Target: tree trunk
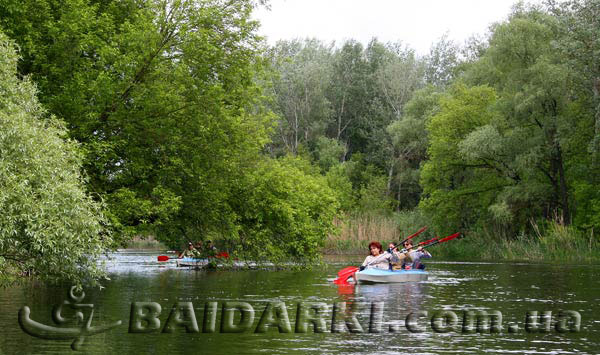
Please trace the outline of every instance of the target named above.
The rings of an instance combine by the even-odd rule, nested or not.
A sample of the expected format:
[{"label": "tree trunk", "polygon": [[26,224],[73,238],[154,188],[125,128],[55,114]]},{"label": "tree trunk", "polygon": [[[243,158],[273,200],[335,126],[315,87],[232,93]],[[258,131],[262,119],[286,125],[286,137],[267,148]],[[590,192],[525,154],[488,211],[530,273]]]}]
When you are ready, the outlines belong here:
[{"label": "tree trunk", "polygon": [[[592,89],[593,89],[595,109],[595,117],[594,115],[595,123],[595,127],[594,137],[592,141],[591,147],[592,155],[592,160],[593,168],[597,168],[599,161],[598,156],[600,152],[600,77],[596,77],[594,81]],[[598,180],[597,175],[598,174],[594,174],[595,178],[593,179],[596,181]]]},{"label": "tree trunk", "polygon": [[562,151],[559,144],[557,142],[557,158],[559,178],[560,191],[560,195],[562,207],[562,215],[563,221],[565,225],[569,225],[571,222],[571,218],[569,205],[568,190],[564,169],[564,166],[562,156]]},{"label": "tree trunk", "polygon": [[393,173],[394,167],[394,163],[392,160],[390,167],[388,171],[388,177],[387,186],[386,195],[391,196],[391,188]]}]

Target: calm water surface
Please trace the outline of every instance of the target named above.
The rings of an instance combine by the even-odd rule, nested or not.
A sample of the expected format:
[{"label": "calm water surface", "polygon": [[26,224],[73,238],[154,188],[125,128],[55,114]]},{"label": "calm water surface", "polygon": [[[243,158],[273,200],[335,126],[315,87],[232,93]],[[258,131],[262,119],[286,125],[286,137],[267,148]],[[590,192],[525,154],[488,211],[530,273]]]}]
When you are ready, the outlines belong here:
[{"label": "calm water surface", "polygon": [[[94,304],[93,326],[122,320],[123,324],[107,332],[87,337],[79,353],[90,354],[190,354],[392,354],[396,353],[419,354],[600,354],[600,266],[493,263],[460,263],[428,262],[429,281],[419,283],[364,285],[340,287],[331,283],[337,271],[352,262],[331,261],[327,266],[307,272],[289,271],[196,271],[175,267],[175,262],[157,263],[157,253],[126,251],[114,254],[109,266],[111,280],[104,283],[105,289],[87,289],[83,303]],[[23,332],[18,324],[18,312],[25,304],[31,308],[31,318],[41,323],[55,326],[51,317],[52,307],[67,299],[68,284],[60,287],[27,284],[0,291],[0,354],[59,354],[74,353],[70,347],[71,341],[38,339]],[[178,302],[192,302],[201,333],[187,333],[183,328],[171,333],[128,334],[131,305],[134,301],[158,302],[163,308],[159,318],[163,327],[174,304]],[[580,332],[560,334],[553,329],[547,333],[529,333],[524,330],[526,311],[552,311],[554,316],[561,310],[577,311],[581,316]],[[256,311],[254,324],[249,330],[239,334],[220,334],[221,306],[225,301],[241,301],[249,303]],[[504,329],[498,334],[461,332],[463,313],[469,310],[501,311]],[[314,333],[312,325],[304,335],[294,332],[298,303],[310,304],[326,303],[327,333]],[[293,333],[279,333],[277,327],[271,327],[266,334],[255,334],[255,329],[267,304],[276,301],[285,301]],[[331,333],[332,306],[337,302],[345,302],[348,308],[345,314],[354,316],[364,328],[365,333]],[[454,311],[460,319],[454,331],[438,334],[431,329],[430,316],[440,310]],[[206,302],[218,302],[217,333],[202,333],[204,311]],[[380,314],[371,312],[371,302],[383,302],[381,333],[369,332],[369,320]],[[407,331],[405,320],[408,314],[427,310],[429,318],[419,318],[420,334]],[[521,328],[514,334],[508,332],[508,325],[517,325]],[[235,322],[240,318],[237,312]]]}]

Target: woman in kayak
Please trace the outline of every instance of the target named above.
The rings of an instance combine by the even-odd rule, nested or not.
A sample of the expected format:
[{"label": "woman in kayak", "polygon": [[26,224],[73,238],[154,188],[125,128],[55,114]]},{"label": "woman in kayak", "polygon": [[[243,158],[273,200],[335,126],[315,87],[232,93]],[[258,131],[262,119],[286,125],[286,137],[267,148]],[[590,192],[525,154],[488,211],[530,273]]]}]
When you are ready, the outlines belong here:
[{"label": "woman in kayak", "polygon": [[393,251],[392,253],[384,252],[380,243],[374,241],[369,244],[369,248],[370,254],[365,259],[360,268],[360,270],[364,270],[366,268],[373,268],[385,270],[389,270],[389,266],[390,262],[397,262],[399,254],[397,251]]}]

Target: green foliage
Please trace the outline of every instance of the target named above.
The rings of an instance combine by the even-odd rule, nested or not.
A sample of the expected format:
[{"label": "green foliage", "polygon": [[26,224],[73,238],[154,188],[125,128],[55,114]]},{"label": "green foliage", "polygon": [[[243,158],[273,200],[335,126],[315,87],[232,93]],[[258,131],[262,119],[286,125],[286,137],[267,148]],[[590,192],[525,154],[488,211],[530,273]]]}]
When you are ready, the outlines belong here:
[{"label": "green foliage", "polygon": [[235,230],[235,216],[228,205],[232,191],[241,183],[246,170],[254,168],[248,163],[260,158],[260,151],[269,140],[274,117],[266,108],[266,99],[257,83],[263,78],[264,64],[260,39],[254,33],[258,25],[250,16],[254,3],[250,1],[225,2],[218,0],[197,1],[187,0],[159,1],[90,2],[81,0],[9,1],[2,15],[2,25],[23,49],[24,59],[20,68],[21,74],[30,74],[39,86],[42,100],[50,112],[64,118],[68,126],[70,136],[81,142],[86,154],[85,167],[90,179],[88,188],[107,200],[111,219],[120,234],[129,235],[151,233],[173,246],[189,240],[201,239],[208,232]]},{"label": "green foliage", "polygon": [[[577,74],[564,63],[555,48],[556,38],[560,39],[559,21],[539,8],[521,5],[516,7],[509,20],[494,26],[487,47],[480,58],[466,66],[464,81],[473,87],[464,86],[458,93],[456,84],[449,91],[450,101],[443,99],[439,111],[428,124],[430,161],[425,164],[421,178],[425,194],[421,205],[439,225],[448,228],[473,228],[486,224],[515,235],[520,229],[529,230],[529,221],[534,215],[552,219],[556,213],[567,225],[572,221],[573,207],[573,185],[578,186],[581,192],[589,182],[590,169],[582,166],[589,159],[581,148],[589,145],[590,134],[576,132],[578,127],[590,127],[589,117],[584,112],[580,93],[573,84]],[[576,192],[577,197],[585,207],[580,213],[588,215],[587,208],[593,205],[593,197],[589,199]],[[577,217],[576,220],[589,226],[589,217]],[[461,90],[472,95],[459,95]]]},{"label": "green foliage", "polygon": [[314,39],[301,42],[297,40],[289,41],[280,41],[270,50],[269,55],[275,75],[273,77],[272,88],[275,95],[274,111],[278,113],[280,118],[273,146],[280,156],[288,152],[297,153],[300,144],[313,144],[316,139],[324,134],[331,108],[325,93],[331,74],[331,48]]},{"label": "green foliage", "polygon": [[438,41],[431,46],[430,51],[426,59],[425,81],[429,84],[440,87],[444,87],[450,84],[455,77],[459,66],[459,46],[452,41],[448,39],[448,35],[444,34]]},{"label": "green foliage", "polygon": [[63,279],[76,283],[95,281],[104,275],[97,265],[97,258],[113,243],[105,228],[106,221],[102,214],[101,205],[93,200],[85,191],[83,178],[80,172],[82,161],[81,153],[76,143],[66,138],[67,133],[63,123],[57,119],[49,117],[36,98],[38,93],[32,82],[27,78],[20,80],[17,74],[17,64],[18,58],[12,44],[4,34],[0,33],[0,208],[2,212],[0,219],[0,283],[8,282],[18,276],[29,274],[41,279],[53,281]]},{"label": "green foliage", "polygon": [[427,159],[426,151],[428,143],[428,134],[425,124],[433,112],[437,109],[439,93],[431,85],[415,92],[411,100],[406,103],[403,116],[389,124],[386,130],[390,143],[391,156],[389,160],[388,181],[388,193],[391,197],[395,197],[397,210],[404,208],[414,208],[420,199],[421,189],[419,182],[421,163]]},{"label": "green foliage", "polygon": [[[391,211],[421,209],[404,224],[419,223],[421,211],[441,234],[461,229],[502,236],[491,255],[503,256],[511,238],[532,238],[531,220],[558,220],[584,230],[599,228],[600,197],[595,188],[600,182],[600,70],[598,66],[598,0],[547,1],[546,7],[518,3],[507,20],[493,25],[486,39],[474,38],[463,49],[443,36],[423,58],[400,42],[383,44],[374,39],[366,46],[351,39],[337,46],[314,39],[283,41],[268,49],[256,34],[258,24],[249,17],[256,1],[192,0],[129,0],[114,2],[88,0],[4,0],[0,9],[0,26],[21,48],[22,60],[18,62],[18,75],[30,76],[40,90],[39,100],[49,113],[65,120],[67,131],[45,120],[47,126],[79,142],[83,163],[73,157],[71,164],[85,168],[88,191],[107,202],[106,216],[121,244],[134,235],[153,235],[173,248],[195,240],[218,239],[245,256],[255,258],[313,260],[340,207],[348,215],[375,213],[387,217]],[[41,108],[31,111],[34,117],[43,117]]]},{"label": "green foliage", "polygon": [[336,196],[336,200],[339,202],[341,210],[346,211],[351,211],[355,209],[356,205],[356,198],[348,172],[348,166],[353,163],[345,162],[333,166],[328,170],[325,176],[329,187],[331,188]]},{"label": "green foliage", "polygon": [[237,224],[240,226],[235,236],[225,236],[225,243],[233,249],[237,255],[258,257],[258,260],[268,260],[276,263],[289,261],[308,262],[318,259],[318,253],[327,235],[334,231],[332,221],[338,212],[339,206],[334,193],[327,185],[326,179],[313,169],[308,162],[299,158],[286,157],[278,160],[264,159],[258,162],[253,170],[244,177],[245,181],[236,192],[232,201],[232,209],[237,215]]},{"label": "green foliage", "polygon": [[461,142],[464,148],[467,143],[463,143],[473,131],[489,123],[493,116],[489,108],[495,103],[496,95],[494,90],[485,86],[469,88],[461,84],[457,84],[451,88],[448,94],[440,99],[440,108],[438,113],[431,117],[427,125],[429,136],[429,144],[428,151],[430,159],[424,164],[421,174],[421,182],[424,192],[424,197],[419,205],[433,220],[439,228],[446,232],[466,227],[477,220],[494,195],[494,190],[502,182],[495,179],[485,179],[485,172],[473,171],[468,169],[476,164],[465,158],[465,154],[461,150]]},{"label": "green foliage", "polygon": [[340,163],[341,158],[345,155],[345,147],[336,140],[322,136],[317,139],[316,146],[316,153],[318,156],[315,160],[320,167],[322,172],[326,172],[332,167]]}]

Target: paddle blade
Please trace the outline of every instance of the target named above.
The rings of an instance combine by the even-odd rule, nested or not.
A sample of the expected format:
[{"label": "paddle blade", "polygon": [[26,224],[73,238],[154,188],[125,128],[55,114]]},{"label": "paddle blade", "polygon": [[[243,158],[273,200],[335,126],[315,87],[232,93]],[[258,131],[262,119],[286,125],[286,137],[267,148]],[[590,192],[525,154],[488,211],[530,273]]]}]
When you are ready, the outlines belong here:
[{"label": "paddle blade", "polygon": [[434,242],[438,240],[438,237],[435,237],[429,240],[425,241],[419,243],[418,246],[422,246],[427,245]]},{"label": "paddle blade", "polygon": [[446,242],[450,240],[454,239],[460,236],[460,232],[453,234],[449,236],[442,238],[439,242],[441,243]]},{"label": "paddle blade", "polygon": [[168,261],[169,259],[169,257],[165,255],[159,255],[157,259],[158,259],[159,262]]},{"label": "paddle blade", "polygon": [[351,273],[352,273],[358,270],[358,267],[353,266],[349,266],[349,267],[344,268],[337,272],[338,277],[344,274],[346,274],[351,270],[352,270]]},{"label": "paddle blade", "polygon": [[409,236],[405,239],[405,241],[409,240],[420,234],[426,230],[427,230],[428,227],[426,226],[422,228],[413,234]]},{"label": "paddle blade", "polygon": [[334,279],[334,283],[339,284],[347,283],[347,279],[359,269],[356,267],[348,267],[343,269],[338,272],[338,278]]},{"label": "paddle blade", "polygon": [[228,258],[230,257],[228,253],[224,251],[216,255],[217,258]]}]

